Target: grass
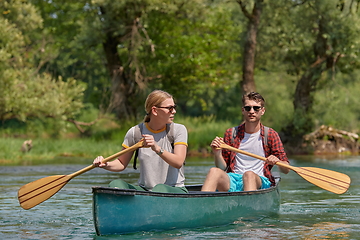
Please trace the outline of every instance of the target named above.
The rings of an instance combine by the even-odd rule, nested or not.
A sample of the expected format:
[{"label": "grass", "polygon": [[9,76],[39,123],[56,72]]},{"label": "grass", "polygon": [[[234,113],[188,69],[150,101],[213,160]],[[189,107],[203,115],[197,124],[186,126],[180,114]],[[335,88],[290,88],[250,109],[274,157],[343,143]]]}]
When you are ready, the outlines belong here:
[{"label": "grass", "polygon": [[[93,126],[88,137],[73,136],[74,134],[59,138],[52,138],[44,134],[37,137],[30,134],[26,138],[26,134],[22,134],[21,137],[17,136],[11,137],[7,134],[0,138],[0,165],[11,165],[20,164],[22,165],[38,163],[54,162],[59,160],[59,158],[78,158],[91,160],[100,155],[107,157],[121,150],[123,138],[129,127],[129,123],[122,126],[107,122],[100,123],[96,126]],[[230,122],[224,121],[216,121],[214,116],[193,118],[178,116],[175,122],[184,124],[188,130],[188,152],[210,152],[209,144],[215,136],[223,136],[225,129],[234,126]],[[23,153],[21,147],[24,141],[30,138],[31,135],[33,146],[29,152]]]},{"label": "grass", "polygon": [[230,122],[226,121],[216,121],[215,117],[210,116],[208,117],[200,117],[192,118],[188,117],[179,119],[179,123],[180,123],[186,126],[188,131],[188,139],[189,151],[205,151],[203,150],[211,151],[209,146],[212,140],[217,136],[223,136],[226,129],[234,126]]},{"label": "grass", "polygon": [[53,162],[59,157],[64,157],[81,158],[92,159],[99,155],[109,156],[121,150],[121,143],[113,141],[96,141],[92,139],[77,138],[69,139],[33,139],[33,147],[29,152],[23,153],[21,150],[21,145],[25,139],[13,138],[0,138],[0,147],[2,150],[0,153],[0,164],[10,165],[15,164],[27,165],[32,162]]}]

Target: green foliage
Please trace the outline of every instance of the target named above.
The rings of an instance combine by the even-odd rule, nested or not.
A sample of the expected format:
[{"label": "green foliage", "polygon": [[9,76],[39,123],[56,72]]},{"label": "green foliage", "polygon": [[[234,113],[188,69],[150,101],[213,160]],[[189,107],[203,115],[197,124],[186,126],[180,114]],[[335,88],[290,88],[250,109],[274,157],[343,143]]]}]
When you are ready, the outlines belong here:
[{"label": "green foliage", "polygon": [[[290,74],[300,75],[305,71],[316,61],[318,57],[331,56],[335,58],[333,62],[337,64],[336,69],[342,71],[346,71],[356,68],[359,63],[359,53],[360,41],[359,37],[360,29],[360,21],[359,14],[355,11],[356,5],[350,5],[350,1],[343,1],[347,6],[341,10],[338,8],[339,4],[339,0],[319,1],[307,1],[302,4],[294,4],[292,1],[271,1],[267,6],[264,12],[265,23],[264,31],[261,35],[262,41],[260,41],[261,46],[264,47],[266,60],[272,66],[274,56],[284,64]],[[320,31],[324,33],[320,41],[318,35]],[[324,44],[327,46],[325,51],[323,50]],[[285,11],[289,14],[280,14]]]},{"label": "green foliage", "polygon": [[21,73],[10,70],[5,70],[3,79],[8,81],[6,85],[8,87],[0,89],[1,99],[1,104],[5,107],[0,110],[0,116],[2,116],[2,120],[5,120],[13,118],[18,118],[19,120],[26,121],[28,117],[35,117],[39,118],[46,117],[50,117],[65,121],[69,118],[74,118],[78,111],[82,106],[82,93],[85,86],[77,85],[76,81],[71,79],[67,82],[53,80],[48,76],[33,75],[32,71],[28,69],[22,69]]},{"label": "green foliage", "polygon": [[[68,79],[66,82],[61,80],[57,81],[53,80],[49,74],[38,74],[33,56],[37,51],[34,46],[37,46],[41,40],[36,33],[41,31],[42,24],[42,20],[39,16],[34,6],[23,1],[5,1],[0,3],[5,10],[0,17],[0,24],[2,24],[0,39],[1,48],[0,55],[1,62],[0,67],[0,86],[0,120],[4,121],[15,118],[21,121],[25,121],[29,118],[52,118],[57,119],[63,122],[68,119],[74,118],[83,105],[82,96],[85,86],[79,84],[73,79]],[[43,51],[49,50],[44,47]]]},{"label": "green foliage", "polygon": [[[219,91],[228,92],[239,82],[238,68],[238,60],[240,56],[240,47],[236,42],[240,33],[242,28],[233,22],[229,13],[229,4],[224,4],[216,3],[205,5],[206,1],[188,1],[183,4],[174,6],[174,9],[167,11],[162,8],[156,9],[148,13],[147,24],[147,29],[150,38],[156,45],[154,54],[147,53],[143,61],[147,63],[149,76],[157,76],[157,80],[150,83],[151,88],[161,88],[173,93],[183,110],[187,114],[192,114],[191,110],[195,108],[198,115],[202,112],[206,114],[211,114],[214,107],[214,101],[217,97]],[[182,94],[186,91],[186,95]]]},{"label": "green foliage", "polygon": [[266,111],[262,118],[263,124],[272,128],[279,131],[290,121],[294,113],[294,109],[292,101],[291,101],[295,86],[295,77],[289,75],[282,72],[278,72],[258,71],[256,75],[257,91],[264,97],[265,101],[265,105]]},{"label": "green foliage", "polygon": [[[103,47],[108,33],[112,32],[119,37],[133,25],[135,12],[139,18],[136,41],[131,42],[128,37],[117,46],[118,54],[131,70],[130,74],[143,73],[144,93],[137,93],[132,99],[138,106],[138,121],[143,117],[143,104],[146,94],[157,87],[166,90],[174,95],[180,108],[178,112],[193,132],[189,116],[204,122],[217,134],[224,134],[216,125],[231,127],[241,122],[240,100],[241,58],[243,36],[246,22],[238,4],[234,1],[214,1],[202,0],[186,1],[132,0],[120,1],[100,0],[92,1],[82,0],[76,1],[6,0],[0,2],[0,96],[1,131],[4,135],[27,134],[34,136],[57,136],[68,134],[78,135],[77,129],[67,119],[90,122],[99,117],[99,110],[106,113],[111,97],[111,79]],[[267,101],[263,123],[278,130],[291,121],[299,128],[308,123],[308,119],[315,119],[316,126],[325,124],[350,131],[357,131],[359,118],[356,100],[356,91],[359,87],[356,75],[359,62],[359,14],[354,8],[358,5],[349,0],[340,2],[336,0],[322,1],[295,1],[276,0],[264,2],[257,48],[255,78],[257,88]],[[313,111],[299,112],[293,109],[295,87],[300,77],[317,59],[317,54],[322,48],[318,33],[321,20],[325,35],[320,37],[330,46],[323,54],[334,57],[336,64],[320,76],[320,81],[313,89],[315,98]],[[85,127],[84,135],[99,141],[115,140],[120,142],[127,129],[138,122],[117,122],[110,116],[102,119],[90,127]],[[204,126],[193,124],[202,132],[189,140],[197,149],[207,145],[214,135],[212,131],[201,130]],[[99,16],[100,7],[107,7],[106,16]]]},{"label": "green foliage", "polygon": [[360,88],[359,71],[355,71],[351,74],[336,74],[336,76],[332,76],[332,80],[327,87],[317,92],[315,98],[316,102],[314,110],[316,119],[316,127],[323,125],[331,126],[338,129],[359,133],[360,107],[358,103],[358,93]]},{"label": "green foliage", "polygon": [[99,31],[92,29],[88,30],[90,26],[96,22],[92,18],[92,21],[86,21],[86,16],[90,15],[91,11],[96,11],[96,9],[91,9],[88,1],[72,1],[60,0],[55,2],[51,1],[34,0],[30,0],[38,9],[43,21],[43,36],[41,36],[41,53],[36,55],[36,61],[39,67],[39,72],[50,74],[52,78],[59,80],[75,79],[82,82],[86,83],[86,88],[83,95],[85,103],[90,103],[98,107],[106,108],[108,104],[108,93],[110,85],[108,73],[105,66],[106,62],[102,47],[102,39],[97,38]]},{"label": "green foliage", "polygon": [[202,116],[204,117],[191,117],[193,118],[185,117],[176,117],[175,122],[185,125],[188,131],[188,140],[189,150],[193,150],[198,151],[204,149],[211,150],[209,146],[212,140],[217,136],[223,137],[225,130],[231,127],[236,126],[228,121],[222,121],[216,120],[216,116],[206,116],[208,117]]},{"label": "green foliage", "polygon": [[[74,157],[88,159],[89,163],[98,155],[109,156],[121,150],[121,145],[125,135],[129,128],[135,124],[129,122],[125,123],[117,123],[108,118],[100,121],[92,127],[92,133],[89,137],[85,138],[78,137],[74,138],[58,138],[36,137],[32,138],[33,147],[28,153],[22,153],[20,150],[25,138],[18,138],[0,137],[0,148],[4,150],[0,152],[0,164],[30,164],[34,161],[58,161],[59,158]],[[215,136],[223,136],[226,129],[234,125],[226,121],[217,121],[214,116],[193,118],[177,116],[175,121],[186,126],[189,134],[188,139],[189,151],[197,151],[203,149],[210,151],[209,145]],[[35,126],[39,127],[40,123]]]},{"label": "green foliage", "polygon": [[[214,3],[202,0],[192,1],[140,1],[108,1],[102,0],[89,2],[85,1],[72,2],[62,1],[61,5],[50,2],[32,0],[42,12],[46,29],[51,29],[52,37],[58,42],[55,49],[62,48],[57,57],[44,64],[44,68],[56,77],[61,76],[65,79],[73,77],[87,83],[87,87],[84,100],[100,107],[105,111],[109,104],[111,95],[110,90],[111,85],[103,46],[108,37],[113,37],[119,41],[118,48],[118,54],[123,64],[126,74],[136,74],[139,78],[134,87],[138,84],[148,92],[155,88],[161,88],[174,94],[180,104],[184,105],[183,111],[196,108],[200,111],[197,115],[213,113],[213,98],[221,91],[229,91],[239,80],[238,68],[239,46],[236,42],[242,28],[237,22],[233,22],[228,10],[233,9],[234,5],[220,2]],[[136,99],[131,99],[131,105],[136,100],[142,103],[145,99],[146,94],[137,94]],[[129,31],[133,26],[134,16],[139,18],[138,29],[134,32]],[[179,89],[188,92],[187,96],[182,95]],[[98,10],[102,8],[105,12],[100,16]],[[150,84],[144,86],[142,82]],[[127,67],[132,69],[129,73]],[[86,66],[86,71],[81,70]],[[132,78],[127,75],[127,80]]]},{"label": "green foliage", "polygon": [[269,1],[264,11],[265,24],[262,25],[262,31],[259,43],[264,53],[258,57],[264,63],[263,67],[267,69],[277,69],[298,77],[297,86],[294,96],[294,109],[292,118],[289,122],[287,130],[289,135],[304,134],[312,130],[318,122],[314,104],[314,98],[318,92],[326,89],[332,79],[328,74],[348,73],[357,69],[360,63],[358,56],[360,47],[359,43],[360,23],[359,13],[357,9],[358,5],[350,1],[340,1],[336,0],[322,1],[311,0],[300,3],[278,0],[280,1]]},{"label": "green foliage", "polygon": [[83,162],[87,162],[89,166],[95,157],[101,155],[106,157],[122,150],[121,144],[113,141],[104,141],[98,142],[91,139],[33,139],[32,142],[33,146],[31,150],[25,153],[21,152],[21,146],[25,139],[15,138],[0,138],[0,147],[4,150],[0,152],[0,165],[4,164],[9,165],[18,164],[23,165],[36,164],[48,162],[60,162],[70,156],[72,160],[77,159]]}]

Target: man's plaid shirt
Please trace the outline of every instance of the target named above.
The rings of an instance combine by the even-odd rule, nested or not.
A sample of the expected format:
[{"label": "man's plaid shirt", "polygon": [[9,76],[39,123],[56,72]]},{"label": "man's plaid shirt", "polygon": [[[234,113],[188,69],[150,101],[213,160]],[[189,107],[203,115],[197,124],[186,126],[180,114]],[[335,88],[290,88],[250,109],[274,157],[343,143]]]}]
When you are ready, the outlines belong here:
[{"label": "man's plaid shirt", "polygon": [[[260,134],[262,138],[263,145],[265,154],[265,157],[272,155],[276,156],[280,161],[289,162],[289,161],[285,152],[280,138],[277,132],[271,128],[269,128],[267,145],[265,147],[264,134],[264,127],[261,123],[261,130]],[[238,131],[234,139],[233,136],[233,128],[227,129],[224,135],[224,142],[232,147],[239,148],[241,142],[244,137],[245,129],[245,124],[243,124],[238,127]],[[223,157],[227,165],[227,172],[234,172],[236,161],[235,157],[237,152],[228,151],[230,150],[223,149],[222,152]],[[264,176],[268,178],[274,187],[275,184],[275,180],[271,173],[272,166],[265,163],[264,166]]]}]

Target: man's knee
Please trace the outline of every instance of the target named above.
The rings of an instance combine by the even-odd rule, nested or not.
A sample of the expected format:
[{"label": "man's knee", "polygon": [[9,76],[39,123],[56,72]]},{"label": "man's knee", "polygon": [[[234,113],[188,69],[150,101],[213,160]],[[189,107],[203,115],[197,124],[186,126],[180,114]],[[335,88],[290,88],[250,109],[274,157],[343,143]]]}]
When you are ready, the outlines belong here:
[{"label": "man's knee", "polygon": [[244,182],[246,180],[255,180],[258,176],[258,175],[251,171],[248,171],[243,174],[243,178]]},{"label": "man's knee", "polygon": [[215,167],[213,167],[208,171],[208,175],[206,175],[212,177],[210,178],[215,178],[221,176],[221,174],[225,173],[224,171],[219,168]]},{"label": "man's knee", "polygon": [[[251,171],[250,171],[243,173],[244,190],[249,190],[248,188],[249,186],[253,186],[257,188],[255,189],[260,189],[262,185],[261,178],[255,173]],[[250,190],[256,190],[254,189],[256,188],[252,189]]]}]

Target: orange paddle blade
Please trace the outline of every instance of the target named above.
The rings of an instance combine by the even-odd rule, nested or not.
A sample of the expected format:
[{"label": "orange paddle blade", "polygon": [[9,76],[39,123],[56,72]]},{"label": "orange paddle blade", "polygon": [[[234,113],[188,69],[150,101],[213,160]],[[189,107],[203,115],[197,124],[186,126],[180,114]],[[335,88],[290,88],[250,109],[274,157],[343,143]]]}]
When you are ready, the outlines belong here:
[{"label": "orange paddle blade", "polygon": [[18,199],[21,207],[27,210],[35,206],[48,199],[60,190],[71,178],[66,175],[54,175],[56,176],[51,176],[43,178],[27,184],[21,187],[18,192]]},{"label": "orange paddle blade", "polygon": [[[330,170],[312,167],[294,167],[287,164],[278,161],[276,165],[293,170],[294,171],[299,174],[302,178],[315,185],[326,190],[334,193],[339,194],[345,193],[348,189],[351,181],[350,177],[345,174],[337,172]],[[266,161],[266,158],[261,156],[238,149],[230,146],[224,143],[220,145],[221,148],[236,152],[256,158],[261,160]]]}]

